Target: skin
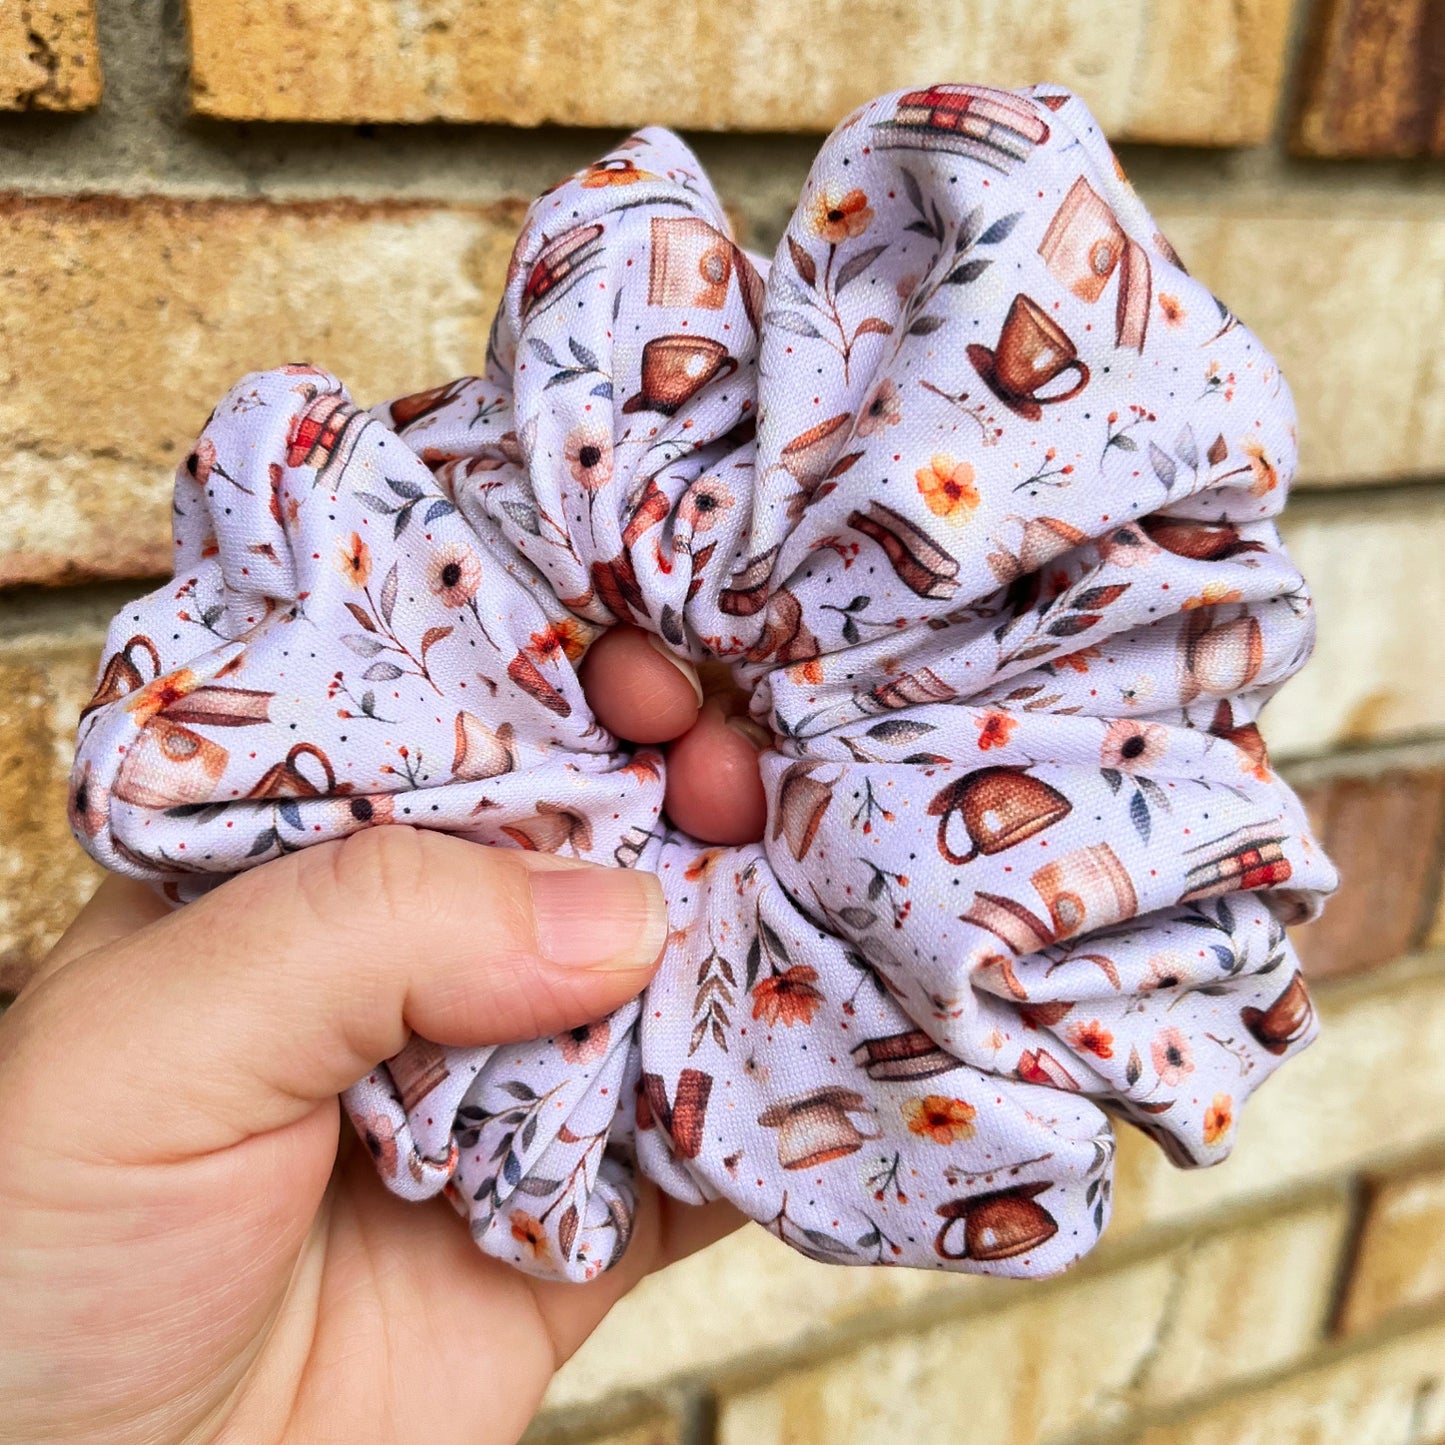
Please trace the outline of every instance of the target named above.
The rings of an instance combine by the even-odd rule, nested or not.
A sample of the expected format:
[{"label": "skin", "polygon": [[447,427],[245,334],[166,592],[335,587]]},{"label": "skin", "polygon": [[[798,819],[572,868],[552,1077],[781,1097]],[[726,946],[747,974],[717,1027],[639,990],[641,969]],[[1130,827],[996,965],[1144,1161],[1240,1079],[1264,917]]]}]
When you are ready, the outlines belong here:
[{"label": "skin", "polygon": [[767,806],[758,769],[758,751],[768,743],[767,733],[747,718],[747,697],[734,687],[724,666],[707,667],[701,674],[662,655],[639,628],[615,627],[598,640],[585,656],[579,673],[597,719],[619,736],[638,742],[670,742],[665,807],[676,826],[703,842],[736,845],[762,839]]},{"label": "skin", "polygon": [[[553,1373],[636,1281],[718,1238],[741,1222],[726,1206],[681,1207],[645,1184],[632,1244],[618,1268],[585,1286],[541,1282],[480,1254],[446,1203],[408,1204],[386,1192],[334,1096],[400,1047],[412,1028],[444,1044],[475,1045],[539,1037],[600,1017],[639,992],[655,970],[662,929],[622,929],[616,955],[566,968],[544,956],[531,914],[531,874],[577,865],[391,826],[284,857],[233,879],[178,913],[132,880],[107,879],[0,1024],[0,1442],[129,1445],[190,1442],[513,1442],[525,1430]],[[729,835],[762,834],[756,746],[734,725],[738,704],[715,681],[703,699],[686,673],[618,629],[596,643],[589,698],[605,671],[613,730],[647,730],[666,709],[674,754],[667,803]],[[656,889],[648,875],[628,875],[618,886]]]}]

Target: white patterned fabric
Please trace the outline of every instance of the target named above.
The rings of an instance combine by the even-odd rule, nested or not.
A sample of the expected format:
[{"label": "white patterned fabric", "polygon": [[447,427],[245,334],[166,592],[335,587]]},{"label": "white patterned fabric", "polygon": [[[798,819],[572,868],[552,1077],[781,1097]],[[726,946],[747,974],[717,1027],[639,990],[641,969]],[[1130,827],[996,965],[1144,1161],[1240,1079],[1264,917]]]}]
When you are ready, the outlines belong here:
[{"label": "white patterned fabric", "polygon": [[[1295,414],[1286,382],[1257,339],[1185,271],[1125,179],[1088,109],[1065,91],[942,85],[869,103],[826,140],[772,263],[742,252],[695,158],[673,134],[648,128],[536,200],[517,243],[483,374],[361,411],[335,377],[303,365],[245,377],[218,406],[175,481],[175,580],[119,614],[81,731],[71,807],[76,834],[98,860],[186,899],[233,872],[369,825],[402,823],[658,873],[672,930],[653,985],[605,1022],[548,1040],[475,1050],[418,1040],[347,1093],[346,1104],[390,1188],[413,1199],[445,1192],[485,1251],[538,1275],[590,1279],[627,1248],[639,1172],[682,1201],[723,1198],[817,1259],[1036,1275],[1063,1268],[1091,1248],[1110,1213],[1113,1113],[1146,1129],[1179,1165],[1212,1164],[1228,1153],[1245,1096],[1314,1034],[1314,1015],[1283,925],[1310,916],[1335,881],[1294,796],[1271,770],[1255,722],[1262,704],[1310,653],[1311,603],[1273,525],[1296,462]],[[687,658],[728,663],[774,743],[762,756],[769,830],[756,846],[709,848],[668,826],[661,751],[623,746],[591,717],[574,668],[589,643],[617,621],[650,629]]]}]

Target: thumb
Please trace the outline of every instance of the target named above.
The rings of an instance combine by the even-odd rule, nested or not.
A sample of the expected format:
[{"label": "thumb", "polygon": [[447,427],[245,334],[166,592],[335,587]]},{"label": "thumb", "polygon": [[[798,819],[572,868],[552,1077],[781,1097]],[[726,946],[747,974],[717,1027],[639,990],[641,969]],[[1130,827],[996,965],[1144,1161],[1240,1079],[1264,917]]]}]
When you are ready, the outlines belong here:
[{"label": "thumb", "polygon": [[[387,826],[303,851],[238,876],[183,910],[64,965],[26,993],[0,1021],[0,1138],[60,1141],[83,1156],[130,1163],[182,1158],[213,1151],[302,1118],[401,1048],[412,1029],[443,1044],[474,1045],[536,1038],[600,1017],[639,993],[656,967],[667,930],[662,891],[654,875],[478,845],[434,832]],[[81,1106],[103,1089],[104,1109]]]}]

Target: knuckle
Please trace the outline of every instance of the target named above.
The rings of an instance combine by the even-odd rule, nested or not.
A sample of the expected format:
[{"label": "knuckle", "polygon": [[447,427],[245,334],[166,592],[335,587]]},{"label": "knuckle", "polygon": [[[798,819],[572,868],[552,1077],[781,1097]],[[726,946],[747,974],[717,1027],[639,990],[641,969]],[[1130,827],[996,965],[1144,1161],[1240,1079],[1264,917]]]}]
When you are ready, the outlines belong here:
[{"label": "knuckle", "polygon": [[342,924],[349,930],[386,918],[403,918],[415,912],[442,863],[436,856],[443,839],[405,826],[362,830],[325,848],[308,850],[298,861],[298,886],[305,903],[320,922],[328,926]]}]

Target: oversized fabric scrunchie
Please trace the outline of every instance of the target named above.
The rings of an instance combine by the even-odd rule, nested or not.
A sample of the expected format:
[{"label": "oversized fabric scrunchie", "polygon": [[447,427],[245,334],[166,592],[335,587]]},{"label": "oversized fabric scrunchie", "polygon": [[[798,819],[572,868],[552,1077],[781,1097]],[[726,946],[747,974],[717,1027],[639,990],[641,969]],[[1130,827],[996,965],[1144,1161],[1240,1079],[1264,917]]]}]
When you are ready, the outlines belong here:
[{"label": "oversized fabric scrunchie", "polygon": [[[848,117],[823,147],[771,266],[741,251],[693,155],[669,132],[647,129],[534,203],[516,247],[484,375],[360,411],[334,376],[300,365],[246,378],[220,404],[175,480],[176,579],[118,616],[81,734],[71,809],[77,835],[98,860],[187,898],[225,874],[372,824],[402,822],[659,873],[672,928],[663,965],[644,995],[597,1026],[515,1047],[444,1049],[420,1038],[348,1092],[345,1103],[391,1188],[413,1199],[446,1192],[483,1250],[537,1274],[584,1280],[618,1260],[631,1232],[637,1169],[682,1201],[724,1197],[803,1252],[823,1260],[1045,1275],[1089,1250],[1110,1213],[1113,1112],[1145,1128],[1179,1165],[1213,1164],[1229,1150],[1242,1101],[1315,1027],[1284,924],[1310,916],[1335,880],[1291,791],[1270,770],[1254,719],[1312,646],[1311,604],[1273,524],[1296,460],[1294,413],[1286,383],[1255,337],[1192,278],[1143,210],[1084,104],[1061,90],[945,86],[881,98]],[[761,758],[770,822],[761,845],[707,848],[668,826],[661,753],[621,747],[589,714],[573,665],[601,630],[622,620],[651,630],[686,657],[726,661],[775,743]]]}]

